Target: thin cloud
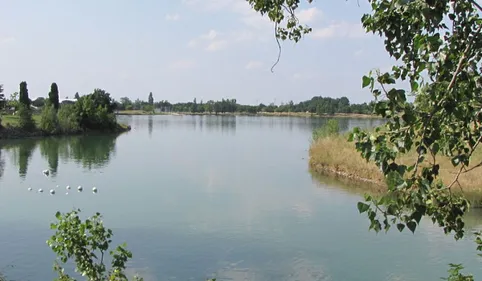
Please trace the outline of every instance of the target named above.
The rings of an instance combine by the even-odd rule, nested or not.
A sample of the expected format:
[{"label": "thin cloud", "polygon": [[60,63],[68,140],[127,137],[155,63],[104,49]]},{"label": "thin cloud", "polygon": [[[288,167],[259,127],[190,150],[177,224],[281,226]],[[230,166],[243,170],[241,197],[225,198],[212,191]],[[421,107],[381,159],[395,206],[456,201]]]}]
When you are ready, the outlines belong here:
[{"label": "thin cloud", "polygon": [[249,70],[258,69],[264,66],[263,62],[257,61],[250,61],[246,64],[245,69]]},{"label": "thin cloud", "polygon": [[176,13],[177,14],[167,14],[165,17],[166,20],[169,21],[176,21],[180,20],[180,15]]},{"label": "thin cloud", "polygon": [[343,38],[361,38],[367,36],[361,24],[359,23],[337,22],[339,23],[333,23],[323,28],[313,28],[313,32],[309,36],[315,39]]},{"label": "thin cloud", "polygon": [[194,60],[186,59],[182,59],[177,61],[172,62],[169,66],[169,68],[177,70],[185,70],[194,68],[196,66],[196,62]]},{"label": "thin cloud", "polygon": [[214,52],[215,51],[219,51],[227,48],[228,44],[228,40],[224,38],[222,34],[221,34],[215,30],[211,30],[205,34],[200,35],[198,38],[193,39],[188,42],[188,47],[193,48],[200,47],[204,49],[206,51]]},{"label": "thin cloud", "polygon": [[321,10],[317,9],[316,7],[312,7],[312,8],[300,10],[297,15],[298,20],[302,23],[308,23],[313,22],[317,20],[321,17],[322,13]]},{"label": "thin cloud", "polygon": [[211,52],[215,51],[219,51],[227,48],[228,44],[229,43],[225,40],[217,40],[210,43],[209,44],[206,48],[206,51],[211,51]]}]

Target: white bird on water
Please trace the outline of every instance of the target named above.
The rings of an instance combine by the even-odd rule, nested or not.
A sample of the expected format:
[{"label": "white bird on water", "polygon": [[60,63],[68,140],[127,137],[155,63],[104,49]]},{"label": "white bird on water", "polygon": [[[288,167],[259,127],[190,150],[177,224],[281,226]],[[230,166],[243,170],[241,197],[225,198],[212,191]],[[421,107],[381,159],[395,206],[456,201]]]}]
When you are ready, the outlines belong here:
[{"label": "white bird on water", "polygon": [[43,192],[43,189],[40,188],[39,190],[38,188],[38,192],[41,193]]},{"label": "white bird on water", "polygon": [[93,193],[97,193],[97,191],[98,191],[96,187],[93,187],[92,191],[93,189]]},{"label": "white bird on water", "polygon": [[68,184],[66,187],[67,190],[70,190],[70,186]]},{"label": "white bird on water", "polygon": [[45,176],[49,176],[50,172],[49,170],[44,170],[43,173]]},{"label": "white bird on water", "polygon": [[82,186],[79,185],[78,188],[77,188],[80,193],[83,189]]},{"label": "white bird on water", "polygon": [[28,191],[32,191],[32,188],[30,187],[29,186]]},{"label": "white bird on water", "polygon": [[51,195],[54,195],[55,194],[55,190],[51,189],[50,192]]}]

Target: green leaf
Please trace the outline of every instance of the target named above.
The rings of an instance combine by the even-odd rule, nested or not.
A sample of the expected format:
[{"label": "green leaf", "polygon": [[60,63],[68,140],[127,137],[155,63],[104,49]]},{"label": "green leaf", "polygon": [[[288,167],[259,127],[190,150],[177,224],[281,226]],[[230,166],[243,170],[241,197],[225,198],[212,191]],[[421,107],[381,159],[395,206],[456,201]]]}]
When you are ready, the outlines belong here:
[{"label": "green leaf", "polygon": [[402,232],[404,230],[405,226],[404,224],[400,223],[397,224],[397,230],[398,228],[399,232]]},{"label": "green leaf", "polygon": [[416,228],[416,223],[413,221],[411,221],[406,224],[406,225],[412,233],[414,233]]},{"label": "green leaf", "polygon": [[367,76],[363,76],[362,81],[362,88],[364,88],[370,85],[371,81],[371,78]]},{"label": "green leaf", "polygon": [[365,203],[361,202],[358,202],[357,207],[359,211],[359,213],[363,213],[367,211],[369,209],[369,205]]}]

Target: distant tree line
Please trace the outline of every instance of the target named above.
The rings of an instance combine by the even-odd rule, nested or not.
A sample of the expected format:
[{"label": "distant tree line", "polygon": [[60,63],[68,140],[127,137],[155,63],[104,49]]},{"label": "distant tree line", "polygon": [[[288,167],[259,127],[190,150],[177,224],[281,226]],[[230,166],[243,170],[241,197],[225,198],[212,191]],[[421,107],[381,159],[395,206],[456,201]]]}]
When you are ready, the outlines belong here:
[{"label": "distant tree line", "polygon": [[278,105],[272,103],[268,105],[263,104],[255,105],[246,105],[238,104],[236,99],[223,99],[219,101],[210,100],[206,102],[201,101],[199,103],[196,98],[191,102],[171,103],[164,99],[155,103],[151,92],[148,97],[148,101],[137,99],[133,101],[127,97],[122,97],[116,104],[117,110],[136,110],[168,112],[213,113],[211,114],[226,113],[248,113],[255,114],[261,112],[299,112],[317,114],[319,115],[341,113],[372,114],[373,110],[372,103],[351,104],[347,97],[335,98],[316,96],[309,100],[301,102],[296,104],[292,101]]}]

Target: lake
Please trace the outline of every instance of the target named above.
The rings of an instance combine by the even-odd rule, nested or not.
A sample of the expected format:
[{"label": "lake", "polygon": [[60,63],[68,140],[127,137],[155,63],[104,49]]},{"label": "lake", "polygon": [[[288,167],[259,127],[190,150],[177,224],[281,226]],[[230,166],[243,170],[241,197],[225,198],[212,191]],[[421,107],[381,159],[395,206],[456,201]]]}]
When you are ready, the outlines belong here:
[{"label": "lake", "polygon": [[[308,118],[228,116],[120,116],[118,121],[132,125],[132,131],[118,136],[83,136],[29,140],[0,141],[0,270],[10,279],[18,281],[53,280],[52,264],[55,256],[45,242],[53,233],[49,228],[56,211],[66,212],[79,207],[85,216],[98,211],[103,214],[106,226],[113,229],[115,243],[126,242],[135,257],[129,265],[131,273],[137,272],[147,280],[202,280],[213,277],[223,280],[357,280],[365,281],[434,280],[447,276],[448,263],[464,263],[466,270],[480,277],[482,272],[473,241],[469,239],[457,242],[426,220],[414,235],[408,232],[398,233],[394,228],[386,234],[368,231],[369,220],[357,211],[356,204],[364,194],[354,185],[343,184],[332,179],[311,175],[308,166],[308,151],[312,129],[322,125],[327,119]],[[380,124],[380,120],[340,118],[341,128],[345,131],[356,126],[366,127]],[[472,211],[467,218],[468,229],[474,229],[482,224],[482,214]],[[84,192],[71,191],[66,195],[66,185],[84,187]],[[43,176],[42,170],[53,169],[50,177]],[[97,195],[91,192],[93,185],[99,189]],[[53,188],[58,192],[53,196],[47,191]],[[45,193],[36,192],[41,187]]]}]

